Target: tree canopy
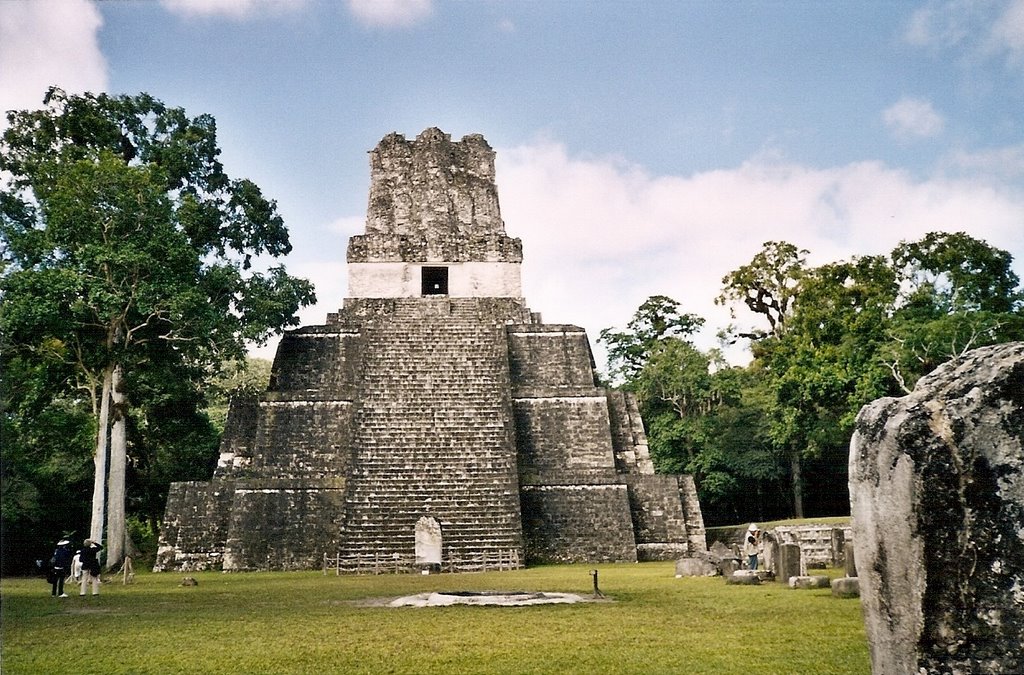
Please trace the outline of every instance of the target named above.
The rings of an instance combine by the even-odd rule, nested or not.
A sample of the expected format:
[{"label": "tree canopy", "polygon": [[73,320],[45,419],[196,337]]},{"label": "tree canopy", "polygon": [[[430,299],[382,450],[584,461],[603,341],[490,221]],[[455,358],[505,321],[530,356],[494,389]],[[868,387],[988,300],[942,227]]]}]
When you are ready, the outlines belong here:
[{"label": "tree canopy", "polygon": [[711,520],[761,519],[795,515],[834,515],[848,508],[846,470],[849,440],[860,407],[879,397],[905,394],[921,376],[973,347],[1024,338],[1024,297],[1009,254],[963,233],[935,232],[917,241],[900,243],[888,256],[863,256],[813,267],[806,264],[807,251],[786,242],[768,241],[749,263],[725,275],[719,303],[747,308],[759,322],[746,328],[729,327],[728,336],[751,339],[752,363],[745,368],[729,368],[714,351],[702,353],[686,338],[702,319],[686,314],[689,330],[666,336],[669,321],[652,322],[652,307],[660,317],[682,316],[675,301],[657,295],[643,304],[624,333],[606,328],[600,339],[608,344],[609,367],[637,397],[647,426],[652,455],[659,470],[695,474],[703,505]]},{"label": "tree canopy", "polygon": [[[10,112],[0,146],[0,235],[4,244],[0,272],[0,323],[5,371],[5,422],[19,452],[43,452],[27,427],[38,424],[25,406],[86,409],[93,436],[94,488],[90,532],[94,539],[102,538],[106,511],[109,564],[120,559],[125,529],[125,479],[129,462],[134,469],[150,466],[161,453],[187,453],[199,445],[208,453],[215,432],[199,439],[188,433],[205,406],[203,386],[227,362],[244,359],[246,341],[261,342],[295,322],[295,311],[315,300],[310,283],[288,275],[283,266],[265,264],[290,252],[287,230],[274,204],[252,181],[230,178],[219,160],[215,120],[207,114],[192,117],[149,96],[71,95],[52,87],[39,110]],[[31,403],[24,394],[29,383],[39,394]],[[5,527],[12,527],[5,504]]]}]

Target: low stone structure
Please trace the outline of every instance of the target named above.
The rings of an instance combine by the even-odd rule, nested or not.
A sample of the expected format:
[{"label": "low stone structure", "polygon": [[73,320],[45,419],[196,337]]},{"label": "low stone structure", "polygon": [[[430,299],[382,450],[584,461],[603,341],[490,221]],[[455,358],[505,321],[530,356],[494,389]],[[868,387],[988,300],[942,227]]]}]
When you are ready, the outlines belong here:
[{"label": "low stone structure", "polygon": [[831,590],[834,597],[846,599],[851,598],[860,597],[860,592],[859,579],[855,577],[843,577],[831,580]]},{"label": "low stone structure", "polygon": [[761,583],[762,579],[756,570],[737,570],[724,577],[727,585],[757,585]]},{"label": "low stone structure", "polygon": [[788,582],[789,587],[795,589],[821,589],[830,587],[831,582],[828,576],[820,575],[808,575],[806,576],[793,576],[789,577]]},{"label": "low stone structure", "polygon": [[782,583],[787,583],[791,577],[800,576],[802,573],[801,560],[801,550],[799,545],[794,543],[779,544],[779,553],[775,571],[778,581]]},{"label": "low stone structure", "polygon": [[1024,673],[1024,341],[977,349],[921,378],[909,396],[877,400],[860,411],[851,445],[849,477],[857,564],[873,669],[878,674],[929,673]]},{"label": "low stone structure", "polygon": [[720,568],[704,557],[697,557],[691,558],[687,557],[678,559],[675,564],[675,573],[676,577],[716,576],[721,573]]},{"label": "low stone structure", "polygon": [[340,312],[329,314],[325,323],[288,332],[279,345],[268,390],[258,398],[233,400],[212,481],[173,484],[169,492],[156,569],[284,570],[334,567],[337,571],[470,570],[521,566],[526,563],[670,560],[706,550],[703,522],[692,476],[656,475],[633,396],[600,388],[586,332],[577,326],[545,323],[525,305],[520,282],[522,243],[506,234],[498,205],[493,152],[481,135],[470,135],[456,142],[438,129],[427,129],[412,142],[397,134],[386,136],[370,154],[371,183],[365,233],[351,237],[348,248],[348,295]]},{"label": "low stone structure", "polygon": [[813,568],[814,565],[831,566],[842,566],[842,553],[852,542],[853,530],[851,525],[806,524],[791,526],[777,526],[769,531],[782,543],[797,543],[800,547],[802,560],[805,566]]}]

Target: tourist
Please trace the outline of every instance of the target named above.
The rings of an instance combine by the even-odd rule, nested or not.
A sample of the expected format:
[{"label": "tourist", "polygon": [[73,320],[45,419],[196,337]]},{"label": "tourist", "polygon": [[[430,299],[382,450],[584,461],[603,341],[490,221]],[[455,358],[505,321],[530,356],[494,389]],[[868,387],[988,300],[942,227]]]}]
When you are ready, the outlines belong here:
[{"label": "tourist", "polygon": [[91,580],[92,583],[92,595],[95,596],[99,594],[100,579],[100,565],[98,557],[98,552],[103,548],[99,543],[92,539],[86,539],[83,543],[83,547],[80,552],[80,560],[82,567],[82,577],[80,589],[80,596],[86,595],[86,590]]},{"label": "tourist", "polygon": [[73,558],[71,566],[71,576],[75,584],[81,582],[82,572],[81,553],[81,549],[77,549]]},{"label": "tourist", "polygon": [[761,542],[760,531],[755,523],[751,523],[749,526],[745,536],[743,551],[747,558],[749,570],[758,570],[758,557],[761,550]]},{"label": "tourist", "polygon": [[65,580],[69,573],[72,557],[71,544],[69,538],[65,537],[58,541],[56,548],[50,562],[50,568],[49,577],[52,587],[51,596],[58,597],[64,598],[68,597],[64,592],[64,588]]}]

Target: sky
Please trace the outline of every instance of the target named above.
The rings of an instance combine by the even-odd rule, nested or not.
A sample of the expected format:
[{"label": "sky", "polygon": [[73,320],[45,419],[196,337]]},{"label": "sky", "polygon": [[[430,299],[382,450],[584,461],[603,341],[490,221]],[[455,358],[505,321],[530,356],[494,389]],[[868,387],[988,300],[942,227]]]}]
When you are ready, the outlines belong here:
[{"label": "sky", "polygon": [[[434,125],[457,138],[480,132],[495,149],[499,199],[508,235],[523,239],[523,296],[546,322],[583,325],[594,344],[601,328],[623,326],[649,295],[667,295],[707,321],[696,342],[706,349],[717,345],[716,333],[730,323],[755,326],[758,317],[714,305],[724,275],[749,261],[768,240],[784,240],[810,251],[811,265],[887,252],[932,231],[962,231],[1012,253],[1016,274],[1024,277],[1024,0],[858,0],[840,1],[532,0],[1,0],[0,5],[0,110],[37,108],[50,84],[71,92],[148,93],[193,115],[215,116],[223,162],[231,177],[252,179],[275,201],[289,229],[294,250],[283,260],[290,273],[314,281],[319,303],[300,312],[301,324],[321,324],[346,296],[345,254],[348,237],[363,232],[369,184],[368,152],[391,131],[412,138]],[[738,364],[749,356],[739,344],[727,353]],[[252,353],[271,359],[276,341]]]}]

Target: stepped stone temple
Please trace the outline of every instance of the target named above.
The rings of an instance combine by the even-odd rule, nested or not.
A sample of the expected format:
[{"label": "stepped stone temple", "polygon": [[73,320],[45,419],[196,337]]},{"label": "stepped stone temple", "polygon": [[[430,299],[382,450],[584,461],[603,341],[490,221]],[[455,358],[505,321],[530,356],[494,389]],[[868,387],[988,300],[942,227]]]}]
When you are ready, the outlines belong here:
[{"label": "stepped stone temple", "polygon": [[470,135],[457,142],[438,129],[428,129],[411,142],[399,134],[387,135],[371,153],[371,183],[365,233],[351,237],[347,251],[348,295],[341,310],[321,324],[287,332],[279,345],[268,390],[261,397],[232,401],[217,467],[210,482],[173,483],[169,493],[156,570],[278,570],[319,568],[328,559],[342,571],[416,569],[470,570],[546,562],[638,561],[693,555],[706,549],[702,517],[691,476],[655,475],[635,401],[629,395],[597,387],[588,336],[577,326],[544,323],[525,306],[520,280],[522,242],[506,235],[499,210],[492,150],[482,136]]}]

